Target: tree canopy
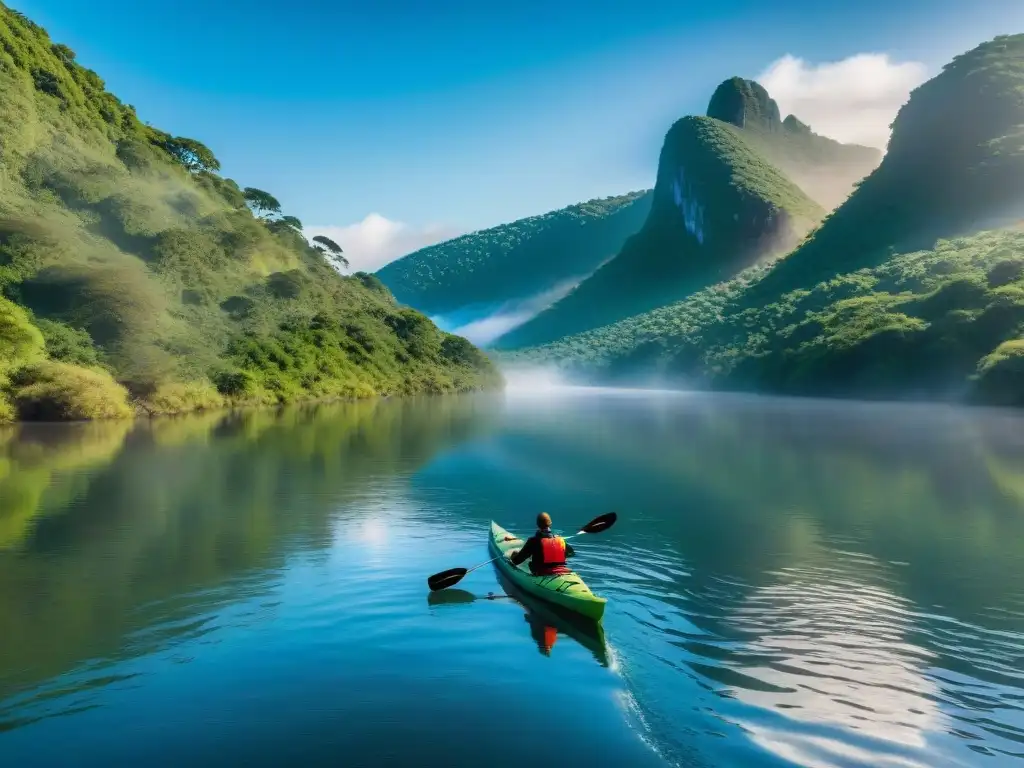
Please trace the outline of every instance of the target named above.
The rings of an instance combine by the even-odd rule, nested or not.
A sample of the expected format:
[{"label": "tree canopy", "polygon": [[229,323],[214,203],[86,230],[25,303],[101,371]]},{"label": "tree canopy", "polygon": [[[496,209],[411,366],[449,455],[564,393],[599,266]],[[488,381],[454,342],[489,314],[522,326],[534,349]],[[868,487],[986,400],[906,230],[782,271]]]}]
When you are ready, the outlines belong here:
[{"label": "tree canopy", "polygon": [[281,213],[281,204],[274,196],[267,192],[253,187],[246,187],[243,191],[244,198],[252,210],[259,216],[265,218],[272,215],[277,215]]},{"label": "tree canopy", "polygon": [[164,141],[163,146],[167,152],[190,172],[198,172],[202,171],[213,172],[220,170],[220,163],[209,148],[197,140],[183,137],[173,137]]}]

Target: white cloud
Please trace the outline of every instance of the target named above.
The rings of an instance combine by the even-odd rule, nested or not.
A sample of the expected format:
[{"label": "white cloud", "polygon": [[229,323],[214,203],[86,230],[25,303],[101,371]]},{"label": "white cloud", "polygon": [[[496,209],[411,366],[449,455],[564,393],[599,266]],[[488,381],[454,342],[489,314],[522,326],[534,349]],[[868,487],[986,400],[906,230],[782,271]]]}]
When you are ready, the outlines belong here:
[{"label": "white cloud", "polygon": [[401,222],[391,220],[377,213],[370,213],[362,221],[346,226],[310,226],[305,228],[305,234],[310,238],[316,235],[325,235],[339,244],[350,264],[352,272],[361,271],[373,272],[391,261],[421,248],[452,238],[463,233],[453,227],[444,225],[429,225],[417,228]]},{"label": "white cloud", "polygon": [[787,54],[770,65],[756,78],[778,103],[783,116],[793,114],[816,132],[846,143],[857,143],[885,150],[889,139],[889,127],[898,110],[906,101],[912,89],[926,80],[928,75],[927,67],[918,61],[894,62],[885,54],[861,53],[839,61],[814,64]]}]

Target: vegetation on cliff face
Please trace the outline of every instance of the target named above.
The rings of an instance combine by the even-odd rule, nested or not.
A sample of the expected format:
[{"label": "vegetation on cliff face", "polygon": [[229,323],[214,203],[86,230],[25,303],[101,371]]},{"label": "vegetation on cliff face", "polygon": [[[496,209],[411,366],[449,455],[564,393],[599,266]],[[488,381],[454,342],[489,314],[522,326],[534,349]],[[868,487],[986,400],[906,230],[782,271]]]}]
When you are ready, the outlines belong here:
[{"label": "vegetation on cliff face", "polygon": [[417,311],[400,307],[378,281],[367,274],[342,278],[334,267],[344,256],[321,243],[308,244],[295,217],[284,215],[273,195],[218,176],[219,163],[210,149],[193,139],[172,136],[142,123],[131,108],[106,91],[100,76],[78,63],[72,50],[50,40],[44,30],[19,13],[0,5],[0,418],[86,418],[122,415],[133,409],[173,412],[236,402],[278,402],[301,398],[460,390],[493,384],[498,377],[487,359],[465,340],[441,332]]},{"label": "vegetation on cliff face", "polygon": [[883,162],[795,253],[770,265],[760,265],[673,304],[543,346],[508,355],[509,360],[556,363],[580,376],[635,379],[654,377],[697,386],[856,397],[965,399],[1004,405],[1024,405],[1024,231],[1018,223],[1024,213],[1024,35],[998,37],[953,60],[939,75],[916,90],[895,120],[889,152]]},{"label": "vegetation on cliff face", "polygon": [[415,252],[387,265],[375,273],[400,301],[433,315],[443,315],[474,305],[485,307],[538,294],[562,282],[587,275],[618,252],[627,238],[641,228],[650,210],[652,193],[648,190],[590,201],[462,236]]},{"label": "vegetation on cliff face", "polygon": [[826,213],[752,146],[745,131],[709,117],[686,117],[677,122],[668,132],[662,149],[651,213],[642,231],[630,239],[619,254],[552,307],[501,338],[495,346],[502,349],[538,344],[593,328],[672,302],[710,283],[725,279],[758,261],[787,253]]}]

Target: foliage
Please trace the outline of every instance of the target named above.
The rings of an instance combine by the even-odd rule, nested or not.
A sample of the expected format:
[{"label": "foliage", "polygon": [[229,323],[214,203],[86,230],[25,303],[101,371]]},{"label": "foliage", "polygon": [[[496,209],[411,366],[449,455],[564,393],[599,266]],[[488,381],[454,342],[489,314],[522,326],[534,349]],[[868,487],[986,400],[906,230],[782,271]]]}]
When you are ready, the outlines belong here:
[{"label": "foliage", "polygon": [[[1023,405],[1024,371],[1021,355],[1024,321],[1024,233],[1018,223],[1024,203],[1024,35],[998,37],[954,59],[939,75],[917,89],[897,116],[886,159],[798,249],[774,264],[757,266],[670,305],[507,357],[511,360],[555,362],[581,375],[613,379],[670,380],[696,386],[854,397],[963,399],[1009,405]],[[806,126],[787,118],[781,132],[806,133]],[[752,143],[763,142],[769,132],[761,131]]]},{"label": "foliage", "polygon": [[269,193],[259,189],[251,187],[247,187],[242,191],[246,202],[258,216],[265,217],[275,214],[281,214],[281,204],[274,196]]},{"label": "foliage", "polygon": [[784,262],[764,288],[773,293],[798,283],[807,284],[842,272],[880,263],[892,253],[930,247],[937,239],[1004,225],[1021,217],[1024,171],[1024,34],[998,37],[954,58],[941,73],[917,88],[895,118],[887,154],[878,169],[862,182],[846,203],[834,212],[812,238]]},{"label": "foliage", "polygon": [[225,405],[225,399],[210,382],[172,382],[161,385],[145,402],[142,407],[151,415],[169,415],[220,408]]},{"label": "foliage", "polygon": [[472,305],[491,305],[526,297],[548,290],[554,285],[589,274],[602,263],[616,254],[628,237],[640,229],[650,210],[651,191],[639,191],[620,196],[594,200],[465,235],[417,251],[387,265],[375,273],[400,301],[432,315],[448,313]]},{"label": "foliage", "polygon": [[643,230],[627,241],[621,252],[560,301],[499,340],[498,349],[534,345],[616,321],[678,299],[710,283],[725,279],[753,263],[780,255],[791,249],[824,215],[824,211],[754,148],[744,130],[711,118],[689,117],[679,120],[667,134],[661,154],[651,214]]},{"label": "foliage", "polygon": [[769,390],[794,394],[897,398],[909,396],[950,399],[968,398],[983,402],[1020,405],[1024,384],[1024,231],[1003,229],[937,243],[934,249],[893,256],[877,266],[844,273],[806,288],[796,288],[764,301],[763,286],[775,269],[757,266],[731,281],[701,291],[681,302],[549,345],[506,355],[510,362],[555,363],[579,374],[615,379],[666,378],[701,387]]},{"label": "foliage", "polygon": [[26,312],[20,307],[0,296],[0,375],[43,357],[44,351],[44,342],[43,335],[30,321]]},{"label": "foliage", "polygon": [[44,318],[35,320],[35,324],[41,332],[45,341],[46,354],[52,359],[76,365],[88,367],[98,367],[101,362],[101,354],[86,331],[72,327],[59,321]]},{"label": "foliage", "polygon": [[204,145],[196,140],[182,137],[173,137],[165,140],[162,144],[163,148],[188,171],[193,172],[205,171],[210,172],[219,171],[220,163],[209,149]]},{"label": "foliage", "polygon": [[24,420],[45,420],[49,421],[80,420],[129,417],[133,413],[127,402],[128,393],[107,372],[53,361],[45,361],[20,368],[11,378],[8,388],[19,417]]},{"label": "foliage", "polygon": [[[422,333],[429,353],[413,362],[407,343],[385,320],[398,310],[390,293],[361,279],[340,276],[327,257],[304,240],[299,219],[281,214],[281,204],[270,194],[218,176],[215,155],[198,141],[171,136],[140,122],[133,109],[107,92],[101,78],[81,65],[68,48],[52,43],[41,28],[0,4],[0,360],[15,374],[6,390],[22,414],[51,417],[123,413],[123,386],[139,410],[158,413],[230,403],[388,392],[460,389],[494,384],[498,377],[489,361],[478,359],[479,368],[453,363],[439,352],[443,334],[428,322]],[[333,378],[315,370],[318,359],[292,380],[268,357],[266,371],[250,359],[236,367],[237,350],[248,344],[271,348],[282,334],[300,348],[321,323],[333,328],[331,359],[346,375]],[[345,329],[373,339],[374,353],[350,351],[360,345]],[[31,367],[46,355],[51,367]],[[318,375],[328,382],[304,389]],[[58,372],[69,373],[67,383],[57,380]],[[113,398],[105,409],[98,399]]]},{"label": "foliage", "polygon": [[337,269],[348,268],[350,265],[347,259],[343,254],[342,248],[334,241],[323,235],[317,235],[312,238],[314,244],[314,248],[319,252]]}]

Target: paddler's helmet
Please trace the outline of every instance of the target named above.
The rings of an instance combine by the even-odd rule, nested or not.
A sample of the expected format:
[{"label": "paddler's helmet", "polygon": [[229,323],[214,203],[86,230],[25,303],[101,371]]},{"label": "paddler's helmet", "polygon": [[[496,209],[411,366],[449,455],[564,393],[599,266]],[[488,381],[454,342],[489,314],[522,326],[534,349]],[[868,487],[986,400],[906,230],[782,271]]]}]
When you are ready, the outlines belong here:
[{"label": "paddler's helmet", "polygon": [[546,512],[542,512],[537,515],[536,522],[538,529],[543,529],[550,528],[552,524],[551,516]]}]

